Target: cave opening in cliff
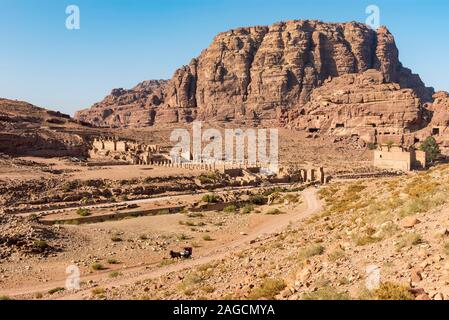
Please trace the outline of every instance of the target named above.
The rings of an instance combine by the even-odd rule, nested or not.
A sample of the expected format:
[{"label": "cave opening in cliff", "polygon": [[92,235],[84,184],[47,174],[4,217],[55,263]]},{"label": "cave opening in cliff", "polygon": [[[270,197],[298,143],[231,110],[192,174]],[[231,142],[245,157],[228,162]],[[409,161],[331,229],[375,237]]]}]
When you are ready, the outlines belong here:
[{"label": "cave opening in cliff", "polygon": [[336,128],[343,128],[346,126],[342,123],[337,123],[336,126]]},{"label": "cave opening in cliff", "polygon": [[313,133],[319,132],[319,128],[308,128],[308,132]]},{"label": "cave opening in cliff", "polygon": [[438,136],[440,133],[440,132],[439,128],[433,128],[432,131],[432,135],[434,135]]}]

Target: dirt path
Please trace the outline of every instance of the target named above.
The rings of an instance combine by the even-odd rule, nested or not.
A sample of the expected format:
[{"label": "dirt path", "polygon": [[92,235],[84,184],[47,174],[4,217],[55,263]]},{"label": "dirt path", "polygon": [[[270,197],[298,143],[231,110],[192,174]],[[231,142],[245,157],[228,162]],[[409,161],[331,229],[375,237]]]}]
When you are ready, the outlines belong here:
[{"label": "dirt path", "polygon": [[[218,248],[213,249],[202,256],[180,262],[175,264],[159,267],[154,264],[127,268],[119,271],[123,274],[120,279],[110,279],[107,272],[103,272],[92,275],[82,277],[82,281],[96,280],[101,288],[108,288],[122,286],[132,284],[138,281],[159,277],[169,273],[183,270],[224,258],[231,253],[245,249],[251,246],[251,242],[262,236],[276,233],[282,231],[292,222],[298,222],[322,210],[321,204],[317,197],[315,188],[309,188],[302,192],[306,206],[304,210],[293,215],[291,214],[279,215],[275,222],[271,221],[260,225],[244,236]],[[64,281],[59,280],[37,287],[16,289],[5,293],[9,296],[13,296],[24,295],[47,291],[53,288],[64,286]],[[92,288],[86,288],[75,292],[68,292],[62,296],[54,297],[58,299],[73,300],[82,299],[89,296]]]}]

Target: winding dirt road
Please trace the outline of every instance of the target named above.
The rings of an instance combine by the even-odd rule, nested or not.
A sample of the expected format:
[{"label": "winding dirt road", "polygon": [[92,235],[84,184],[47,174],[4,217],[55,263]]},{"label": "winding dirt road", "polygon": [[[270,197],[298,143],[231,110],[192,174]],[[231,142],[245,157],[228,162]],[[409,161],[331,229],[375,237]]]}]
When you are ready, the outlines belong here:
[{"label": "winding dirt road", "polygon": [[[306,206],[302,211],[291,214],[279,215],[275,222],[271,221],[260,225],[252,230],[248,234],[228,243],[227,245],[216,248],[208,252],[201,256],[174,264],[160,267],[156,265],[147,265],[127,268],[119,271],[123,274],[120,279],[114,279],[108,278],[108,273],[91,275],[82,278],[83,281],[87,281],[92,280],[97,282],[98,286],[105,288],[117,287],[132,284],[138,281],[156,278],[174,272],[208,263],[223,258],[235,252],[249,248],[256,239],[283,231],[290,223],[299,222],[322,210],[322,205],[317,196],[315,188],[310,188],[303,191],[302,193]],[[8,292],[8,296],[13,296],[26,295],[46,291],[52,288],[64,286],[64,283],[59,282],[48,283],[44,286],[29,288],[23,288]],[[66,292],[61,296],[55,297],[56,299],[69,300],[76,300],[85,298],[90,296],[92,287],[88,287],[77,291]]]}]

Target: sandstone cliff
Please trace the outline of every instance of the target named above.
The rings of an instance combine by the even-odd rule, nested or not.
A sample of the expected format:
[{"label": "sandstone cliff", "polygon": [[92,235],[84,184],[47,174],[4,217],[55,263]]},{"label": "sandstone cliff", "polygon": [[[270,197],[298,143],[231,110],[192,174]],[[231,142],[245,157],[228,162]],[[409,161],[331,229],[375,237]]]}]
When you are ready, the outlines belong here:
[{"label": "sandstone cliff", "polygon": [[61,113],[40,108],[25,102],[4,99],[0,99],[0,153],[15,155],[52,156],[78,156],[87,152],[87,145],[84,138],[77,134],[70,132],[70,129],[77,130],[84,130],[84,127],[69,116]]},{"label": "sandstone cliff", "polygon": [[[382,27],[375,31],[363,24],[355,22],[345,23],[325,23],[318,21],[289,21],[267,26],[241,28],[218,34],[209,47],[187,65],[178,69],[170,80],[145,82],[130,90],[116,89],[101,102],[88,109],[79,111],[75,117],[93,124],[104,126],[139,127],[162,123],[187,122],[194,119],[224,121],[249,121],[258,123],[275,119],[280,126],[295,122],[303,126],[303,121],[294,118],[306,115],[298,111],[309,112],[310,107],[303,108],[310,100],[315,88],[319,88],[329,79],[354,74],[360,74],[370,69],[376,69],[380,74],[374,76],[380,95],[387,92],[388,105],[384,106],[384,110],[393,105],[397,96],[405,107],[403,123],[409,126],[417,125],[419,114],[417,98],[421,101],[432,101],[433,89],[425,87],[419,76],[413,74],[399,62],[398,51],[393,37],[387,29]],[[387,126],[391,114],[382,120]],[[398,126],[398,118],[393,118],[391,122]],[[379,96],[374,99],[379,102],[384,98]],[[359,102],[352,101],[356,106]]]},{"label": "sandstone cliff", "polygon": [[359,74],[347,74],[327,81],[320,87],[315,89],[311,95],[310,101],[300,108],[293,110],[289,113],[289,126],[313,132],[318,131],[323,131],[337,135],[347,136],[358,135],[365,141],[378,142],[385,140],[391,140],[395,142],[402,143],[401,139],[403,134],[418,130],[424,126],[421,104],[417,94],[413,89],[401,88],[399,84],[386,82],[385,76],[379,71],[371,69]]}]

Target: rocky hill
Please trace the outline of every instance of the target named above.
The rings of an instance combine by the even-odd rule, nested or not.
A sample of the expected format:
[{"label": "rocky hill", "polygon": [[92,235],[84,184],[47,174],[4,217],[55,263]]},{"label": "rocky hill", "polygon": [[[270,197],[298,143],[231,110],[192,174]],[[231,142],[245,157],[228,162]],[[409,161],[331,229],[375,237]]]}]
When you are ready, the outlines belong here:
[{"label": "rocky hill", "polygon": [[58,112],[40,108],[25,102],[5,99],[0,99],[0,153],[4,153],[14,155],[53,156],[77,156],[83,154],[87,150],[87,146],[83,137],[73,132],[79,130],[84,132],[86,126],[73,119],[69,116]]},{"label": "rocky hill", "polygon": [[[224,121],[247,121],[261,123],[275,119],[279,125],[286,125],[290,122],[302,124],[298,118],[308,112],[308,108],[302,108],[309,102],[314,91],[331,79],[352,74],[360,74],[374,68],[379,74],[369,73],[382,88],[366,102],[388,100],[390,105],[399,97],[403,97],[405,88],[409,89],[405,108],[414,108],[414,117],[418,117],[416,104],[432,101],[433,89],[425,87],[418,75],[414,75],[399,62],[398,51],[392,34],[384,26],[375,31],[363,24],[355,22],[345,23],[326,23],[318,21],[300,21],[279,22],[271,26],[245,27],[218,34],[209,47],[187,65],[178,69],[169,81],[146,81],[130,90],[116,89],[101,102],[97,103],[89,109],[79,111],[76,115],[78,119],[102,126],[139,127],[162,123],[188,122],[197,119]],[[365,101],[359,100],[353,102],[364,108]],[[382,85],[395,82],[394,86]],[[419,98],[418,102],[412,102],[413,98]],[[391,124],[395,123],[397,119],[392,119]]]}]

